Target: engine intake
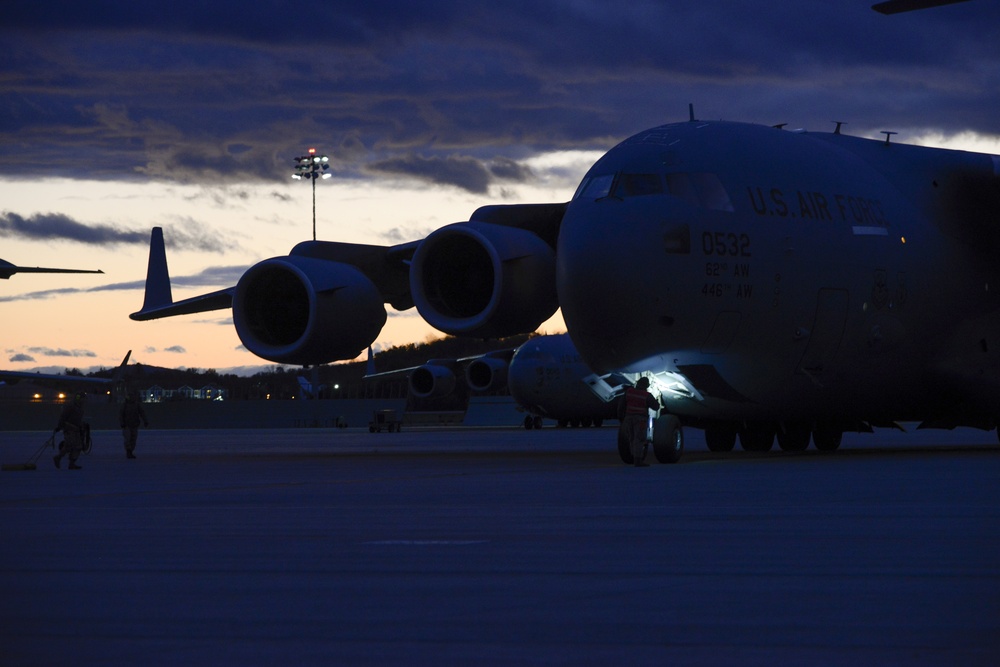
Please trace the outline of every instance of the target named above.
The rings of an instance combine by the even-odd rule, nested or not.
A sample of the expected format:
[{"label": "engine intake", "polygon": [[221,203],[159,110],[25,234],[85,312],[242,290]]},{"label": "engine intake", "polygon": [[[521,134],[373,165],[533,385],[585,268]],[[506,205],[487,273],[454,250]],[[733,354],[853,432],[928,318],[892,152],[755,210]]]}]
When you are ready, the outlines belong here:
[{"label": "engine intake", "polygon": [[265,359],[280,363],[308,365],[355,358],[376,339],[387,319],[381,295],[373,283],[353,265],[292,255],[264,260],[250,268],[238,281],[233,300],[233,317],[237,334],[248,350]]},{"label": "engine intake", "polygon": [[471,390],[482,392],[497,390],[507,384],[508,362],[502,359],[487,357],[482,357],[469,363],[466,369],[466,380]]},{"label": "engine intake", "polygon": [[411,293],[418,312],[433,327],[448,334],[492,338],[530,332],[554,314],[558,306],[555,284],[555,253],[548,244],[530,231],[482,222],[465,222],[450,225],[435,231],[422,242],[414,254],[410,270]]},{"label": "engine intake", "polygon": [[411,393],[418,398],[424,398],[441,397],[449,395],[455,390],[456,378],[452,368],[443,361],[432,361],[411,371],[409,381],[409,388]]}]

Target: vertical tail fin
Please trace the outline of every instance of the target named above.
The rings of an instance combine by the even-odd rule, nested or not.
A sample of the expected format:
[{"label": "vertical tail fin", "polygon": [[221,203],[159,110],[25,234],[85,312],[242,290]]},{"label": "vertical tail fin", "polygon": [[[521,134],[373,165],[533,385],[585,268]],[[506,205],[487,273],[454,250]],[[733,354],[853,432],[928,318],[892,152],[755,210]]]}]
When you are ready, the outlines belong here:
[{"label": "vertical tail fin", "polygon": [[145,289],[145,295],[142,310],[145,311],[168,305],[173,302],[163,236],[162,227],[153,227],[151,233],[150,248]]},{"label": "vertical tail fin", "polygon": [[369,344],[368,348],[368,352],[366,370],[366,375],[375,375],[375,366],[374,362],[373,349]]}]

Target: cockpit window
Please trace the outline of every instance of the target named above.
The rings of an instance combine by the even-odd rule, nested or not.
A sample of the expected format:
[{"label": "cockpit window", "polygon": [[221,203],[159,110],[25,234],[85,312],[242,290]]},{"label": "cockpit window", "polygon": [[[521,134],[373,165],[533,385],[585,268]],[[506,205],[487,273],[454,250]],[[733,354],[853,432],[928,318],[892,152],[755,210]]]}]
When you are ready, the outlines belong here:
[{"label": "cockpit window", "polygon": [[712,210],[732,212],[734,211],[731,201],[727,192],[716,174],[700,172],[701,173],[671,173],[666,176],[668,191],[673,195],[693,205],[702,207]]},{"label": "cockpit window", "polygon": [[667,186],[670,194],[694,206],[699,206],[700,202],[690,175],[686,173],[672,173],[666,175]]},{"label": "cockpit window", "polygon": [[653,195],[668,194],[683,200],[692,205],[718,211],[732,212],[734,209],[729,196],[717,175],[705,172],[686,173],[677,172],[663,175],[655,173],[640,173],[604,174],[586,177],[581,183],[573,198],[600,199],[612,194],[619,199]]},{"label": "cockpit window", "polygon": [[578,198],[597,199],[608,196],[616,174],[603,174],[585,178],[579,187],[574,199]]},{"label": "cockpit window", "polygon": [[623,198],[630,197],[663,194],[665,190],[663,179],[660,174],[644,173],[626,173],[621,176],[615,189],[615,194]]}]

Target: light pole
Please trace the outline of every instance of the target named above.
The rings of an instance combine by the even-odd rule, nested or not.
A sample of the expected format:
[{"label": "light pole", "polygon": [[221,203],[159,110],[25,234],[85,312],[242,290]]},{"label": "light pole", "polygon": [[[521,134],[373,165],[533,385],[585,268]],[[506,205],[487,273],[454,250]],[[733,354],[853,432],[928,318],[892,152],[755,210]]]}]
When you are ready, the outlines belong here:
[{"label": "light pole", "polygon": [[296,166],[292,178],[298,180],[307,180],[312,182],[312,208],[313,230],[313,240],[316,241],[316,218],[315,185],[317,178],[329,179],[332,175],[328,172],[329,166],[329,158],[324,155],[316,155],[316,148],[309,148],[307,155],[295,157]]}]

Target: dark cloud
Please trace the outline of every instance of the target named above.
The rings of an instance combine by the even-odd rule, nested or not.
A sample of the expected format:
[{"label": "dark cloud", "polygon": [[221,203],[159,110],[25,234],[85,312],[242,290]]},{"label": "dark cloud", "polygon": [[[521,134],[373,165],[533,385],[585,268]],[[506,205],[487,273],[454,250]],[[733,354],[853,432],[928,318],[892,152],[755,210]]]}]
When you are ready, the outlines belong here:
[{"label": "dark cloud", "polygon": [[184,347],[180,345],[174,345],[163,349],[164,352],[177,353],[187,353]]},{"label": "dark cloud", "polygon": [[412,155],[379,161],[369,165],[369,171],[380,173],[407,176],[442,185],[453,185],[474,193],[487,193],[491,174],[481,162],[473,158],[457,156],[437,157],[427,157]]},{"label": "dark cloud", "polygon": [[74,220],[64,214],[38,214],[27,218],[11,212],[1,212],[0,217],[0,235],[34,240],[63,240],[95,245],[122,244],[148,244],[149,232],[123,230],[109,225],[99,225],[89,226]]},{"label": "dark cloud", "polygon": [[[149,242],[150,230],[131,230],[105,224],[90,225],[75,220],[64,214],[38,214],[27,217],[4,210],[0,215],[0,237],[18,238],[32,240],[65,241],[101,246],[124,244],[147,246]],[[220,234],[209,231],[206,227],[193,221],[177,226],[169,226],[169,246],[176,249],[206,251],[219,253],[237,248],[236,244],[227,240]]]},{"label": "dark cloud", "polygon": [[29,354],[21,353],[17,353],[9,357],[9,362],[13,363],[22,362],[34,362],[37,360]]},{"label": "dark cloud", "polygon": [[287,181],[293,157],[311,144],[330,154],[336,177],[407,176],[481,193],[495,183],[529,177],[517,165],[526,156],[557,148],[602,149],[646,127],[685,118],[689,101],[702,117],[825,128],[831,118],[850,121],[852,133],[873,133],[886,128],[997,133],[996,111],[1000,104],[1000,2],[981,0],[889,17],[871,11],[871,0],[671,3],[655,1],[610,5],[594,1],[546,0],[476,3],[440,0],[424,2],[314,3],[298,8],[278,1],[183,3],[150,0],[140,3],[7,0],[1,7],[0,174],[12,177],[62,176],[109,179],[136,178],[190,182]]},{"label": "dark cloud", "polygon": [[94,352],[87,350],[68,350],[61,348],[56,349],[45,347],[29,347],[28,351],[35,354],[52,357],[94,357],[98,356]]}]

